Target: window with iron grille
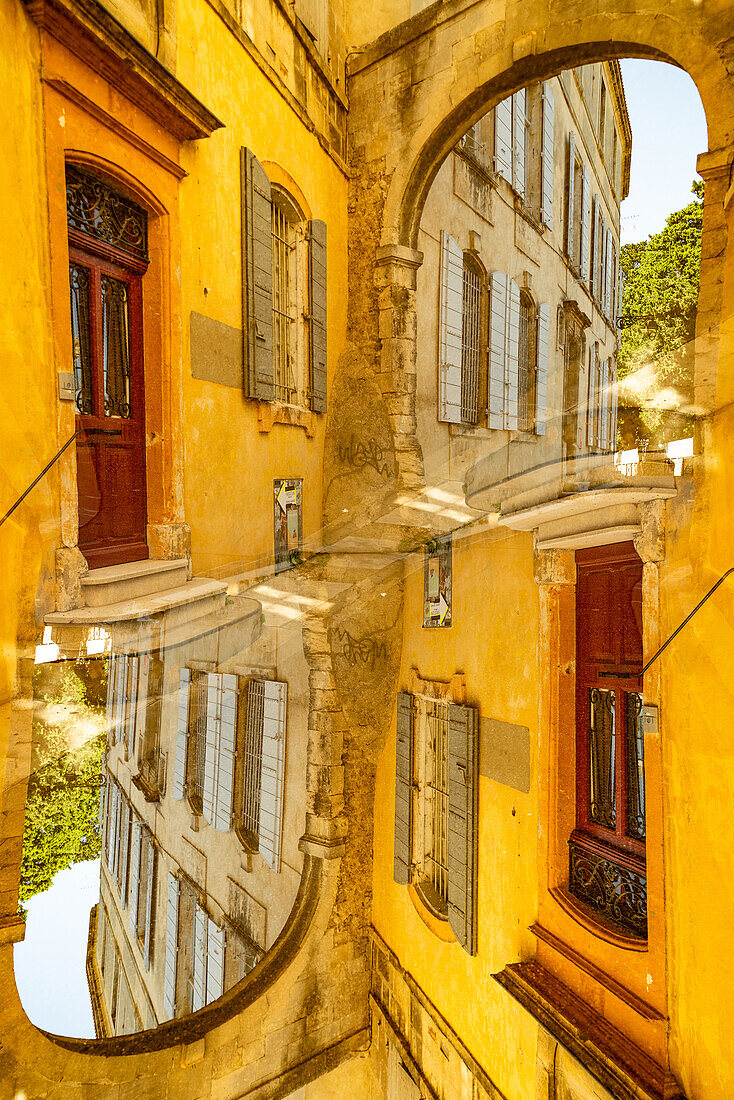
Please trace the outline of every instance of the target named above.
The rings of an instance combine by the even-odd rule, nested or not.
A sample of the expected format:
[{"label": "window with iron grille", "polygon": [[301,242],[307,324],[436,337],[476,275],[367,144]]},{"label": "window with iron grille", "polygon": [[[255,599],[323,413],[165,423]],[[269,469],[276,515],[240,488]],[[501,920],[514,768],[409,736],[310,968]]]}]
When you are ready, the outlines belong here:
[{"label": "window with iron grille", "polygon": [[274,399],[282,403],[308,406],[311,388],[308,357],[306,292],[308,283],[308,253],[305,221],[290,197],[273,188],[271,210],[273,339]]},{"label": "window with iron grille", "polygon": [[471,257],[465,256],[463,267],[462,310],[462,355],[461,378],[461,420],[465,423],[476,423],[478,419],[482,347],[482,284],[480,271]]},{"label": "window with iron grille", "polygon": [[415,696],[415,750],[413,756],[413,776],[414,818],[413,847],[414,883],[428,907],[439,917],[446,918],[448,907],[449,824],[449,711],[447,702]]},{"label": "window with iron grille", "polygon": [[537,314],[531,297],[526,293],[520,294],[518,365],[518,428],[522,431],[533,431],[535,423],[536,409],[537,359]]},{"label": "window with iron grille", "polygon": [[207,672],[193,672],[189,700],[189,718],[186,789],[190,804],[195,813],[203,813],[204,773],[205,767],[208,683]]},{"label": "window with iron grille", "polygon": [[238,832],[243,843],[252,851],[259,850],[260,791],[261,787],[265,693],[265,682],[253,680],[248,685],[246,714],[240,723],[241,765],[239,771],[239,790],[237,794],[237,816]]}]

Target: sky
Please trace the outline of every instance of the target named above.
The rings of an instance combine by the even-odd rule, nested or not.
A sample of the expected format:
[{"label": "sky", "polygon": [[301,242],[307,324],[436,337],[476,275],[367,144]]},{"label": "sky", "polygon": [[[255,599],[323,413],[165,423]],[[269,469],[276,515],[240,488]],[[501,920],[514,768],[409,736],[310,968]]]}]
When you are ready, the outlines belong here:
[{"label": "sky", "polygon": [[28,912],[25,939],[14,947],[14,966],[17,986],[24,1010],[34,1024],[55,1033],[80,1037],[95,1037],[89,992],[86,980],[86,953],[90,910],[99,898],[100,860],[80,863],[56,874],[49,890],[32,898],[25,904]]},{"label": "sky", "polygon": [[663,228],[666,216],[692,201],[691,182],[698,177],[695,166],[698,154],[708,149],[706,122],[698,91],[686,72],[664,63],[639,60],[623,60],[621,64],[623,80],[632,130],[631,192],[621,207],[621,238],[623,244],[640,241]]}]

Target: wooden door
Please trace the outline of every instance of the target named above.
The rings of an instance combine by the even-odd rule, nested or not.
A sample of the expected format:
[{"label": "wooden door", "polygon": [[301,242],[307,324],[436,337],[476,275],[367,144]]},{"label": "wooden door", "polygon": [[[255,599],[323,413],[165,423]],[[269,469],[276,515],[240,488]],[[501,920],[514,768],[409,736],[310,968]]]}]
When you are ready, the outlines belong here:
[{"label": "wooden door", "polygon": [[80,247],[73,239],[70,248],[70,291],[76,389],[77,467],[79,514],[78,545],[91,567],[105,566],[147,558],[146,527],[145,422],[142,328],[142,273],[106,248],[103,256],[93,247]]}]

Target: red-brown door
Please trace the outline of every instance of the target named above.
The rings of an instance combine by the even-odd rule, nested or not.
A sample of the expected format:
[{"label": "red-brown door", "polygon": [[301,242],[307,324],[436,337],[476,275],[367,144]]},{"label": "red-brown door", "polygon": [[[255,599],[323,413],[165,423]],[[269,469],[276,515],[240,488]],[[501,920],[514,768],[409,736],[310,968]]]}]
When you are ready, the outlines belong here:
[{"label": "red-brown door", "polygon": [[78,545],[92,568],[147,558],[144,389],[142,329],[142,274],[115,257],[97,255],[95,250],[70,245],[70,281],[72,328],[76,390],[77,465],[79,516]]}]

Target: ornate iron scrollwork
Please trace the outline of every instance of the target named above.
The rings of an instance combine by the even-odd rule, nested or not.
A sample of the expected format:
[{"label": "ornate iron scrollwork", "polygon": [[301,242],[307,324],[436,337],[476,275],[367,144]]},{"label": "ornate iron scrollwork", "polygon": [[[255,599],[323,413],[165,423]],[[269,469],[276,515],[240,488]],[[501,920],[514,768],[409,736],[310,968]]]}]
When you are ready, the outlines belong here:
[{"label": "ornate iron scrollwork", "polygon": [[70,267],[70,285],[73,352],[73,365],[75,385],[75,402],[77,412],[81,414],[91,414],[93,410],[90,304],[89,270],[80,264],[72,263]]},{"label": "ornate iron scrollwork", "polygon": [[645,782],[644,775],[644,736],[642,722],[642,696],[635,692],[628,692],[626,696],[626,708],[627,728],[626,732],[628,793],[627,800],[627,834],[637,839],[644,840],[646,832]]},{"label": "ornate iron scrollwork", "polygon": [[569,841],[570,864],[569,889],[572,894],[605,918],[615,923],[632,935],[643,939],[647,937],[647,886],[646,877],[624,867],[610,858],[581,848],[573,841]]},{"label": "ornate iron scrollwork", "polygon": [[614,830],[616,823],[615,784],[615,751],[616,747],[615,726],[615,691],[592,688],[590,692],[589,738],[590,754],[590,815],[592,822]]},{"label": "ornate iron scrollwork", "polygon": [[95,177],[67,164],[66,174],[67,220],[70,227],[144,260],[148,260],[147,241],[147,214],[142,208]]}]

